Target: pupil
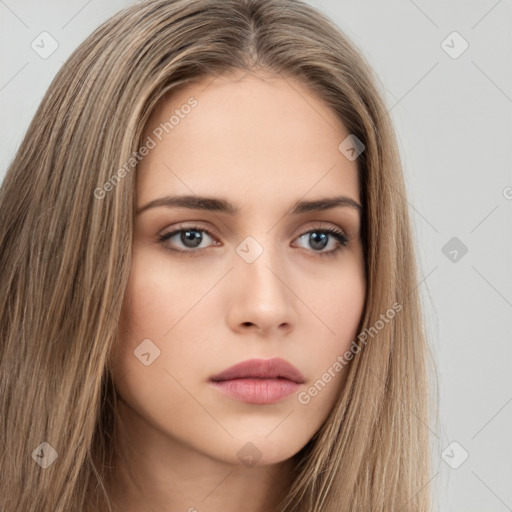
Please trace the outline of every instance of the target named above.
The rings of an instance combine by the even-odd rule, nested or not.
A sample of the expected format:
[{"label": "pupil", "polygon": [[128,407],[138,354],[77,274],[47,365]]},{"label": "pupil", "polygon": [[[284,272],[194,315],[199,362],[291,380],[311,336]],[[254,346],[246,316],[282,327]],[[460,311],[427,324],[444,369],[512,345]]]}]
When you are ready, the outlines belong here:
[{"label": "pupil", "polygon": [[[325,248],[327,240],[327,236],[325,233],[321,233],[313,232],[310,236],[312,248],[321,249]],[[320,243],[320,245],[317,244],[318,237],[323,238],[324,243]]]},{"label": "pupil", "polygon": [[[187,230],[183,232],[182,231],[181,238],[182,242],[188,247],[197,247],[201,242],[201,235],[198,231],[194,230]],[[188,243],[190,242],[191,244]]]}]

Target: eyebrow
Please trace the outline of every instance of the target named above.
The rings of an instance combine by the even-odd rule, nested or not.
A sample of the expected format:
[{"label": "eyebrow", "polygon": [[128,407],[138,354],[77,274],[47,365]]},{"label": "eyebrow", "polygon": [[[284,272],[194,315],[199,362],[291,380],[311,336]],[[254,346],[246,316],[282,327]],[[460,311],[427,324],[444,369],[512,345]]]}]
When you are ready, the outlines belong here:
[{"label": "eyebrow", "polygon": [[[181,196],[167,196],[155,199],[149,202],[135,211],[137,215],[149,209],[157,207],[178,207],[197,210],[203,210],[228,214],[231,215],[236,215],[241,211],[238,207],[224,199],[209,197],[186,195]],[[309,201],[299,201],[295,203],[290,212],[292,215],[329,210],[338,207],[348,207],[357,210],[360,215],[362,212],[362,206],[352,198],[345,196],[334,196],[336,197],[325,198]]]}]

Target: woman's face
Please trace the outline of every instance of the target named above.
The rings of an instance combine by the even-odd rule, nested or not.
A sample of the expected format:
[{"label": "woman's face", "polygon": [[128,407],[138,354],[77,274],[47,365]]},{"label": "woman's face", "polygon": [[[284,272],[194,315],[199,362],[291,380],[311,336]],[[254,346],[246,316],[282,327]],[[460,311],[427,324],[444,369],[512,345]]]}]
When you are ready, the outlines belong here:
[{"label": "woman's face", "polygon": [[[269,464],[284,461],[298,452],[317,432],[340,395],[346,371],[332,371],[355,338],[365,299],[364,261],[360,236],[360,210],[346,202],[330,208],[315,207],[315,203],[343,196],[361,205],[356,159],[348,159],[338,146],[350,135],[332,110],[295,80],[252,74],[241,77],[210,78],[181,88],[159,105],[147,123],[137,178],[135,227],[132,264],[122,312],[118,343],[113,359],[114,381],[121,399],[120,412],[137,445],[162,457],[188,453],[231,464]],[[210,379],[237,363],[253,359],[267,360],[279,357],[294,366],[304,377],[296,382],[280,379],[229,379],[215,385]],[[321,378],[330,368],[332,379]],[[191,197],[178,204],[176,197]],[[340,231],[342,238],[325,230]]]}]

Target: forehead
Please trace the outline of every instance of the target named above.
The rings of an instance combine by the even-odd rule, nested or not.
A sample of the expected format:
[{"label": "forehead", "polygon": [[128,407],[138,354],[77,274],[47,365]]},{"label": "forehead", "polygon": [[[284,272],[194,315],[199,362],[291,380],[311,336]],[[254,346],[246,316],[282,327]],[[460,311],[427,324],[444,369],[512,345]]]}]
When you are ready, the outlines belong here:
[{"label": "forehead", "polygon": [[154,146],[140,162],[137,173],[138,206],[164,193],[179,193],[224,196],[243,198],[249,202],[290,198],[297,199],[305,195],[343,194],[359,201],[357,160],[351,162],[337,147],[350,135],[343,123],[334,111],[299,81],[286,77],[261,74],[247,74],[237,76],[209,77],[179,88],[160,102],[153,112],[145,127],[143,141],[153,140]]}]

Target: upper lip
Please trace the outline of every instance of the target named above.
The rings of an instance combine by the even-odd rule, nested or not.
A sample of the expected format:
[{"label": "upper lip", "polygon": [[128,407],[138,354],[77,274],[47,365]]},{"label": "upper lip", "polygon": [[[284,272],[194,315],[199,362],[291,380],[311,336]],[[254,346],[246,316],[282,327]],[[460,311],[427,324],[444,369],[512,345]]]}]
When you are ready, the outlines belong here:
[{"label": "upper lip", "polygon": [[262,379],[269,378],[284,378],[299,383],[304,383],[304,377],[301,372],[287,361],[281,358],[274,358],[270,359],[252,359],[241,362],[233,366],[210,378],[213,381],[220,381],[245,378],[258,378]]}]

